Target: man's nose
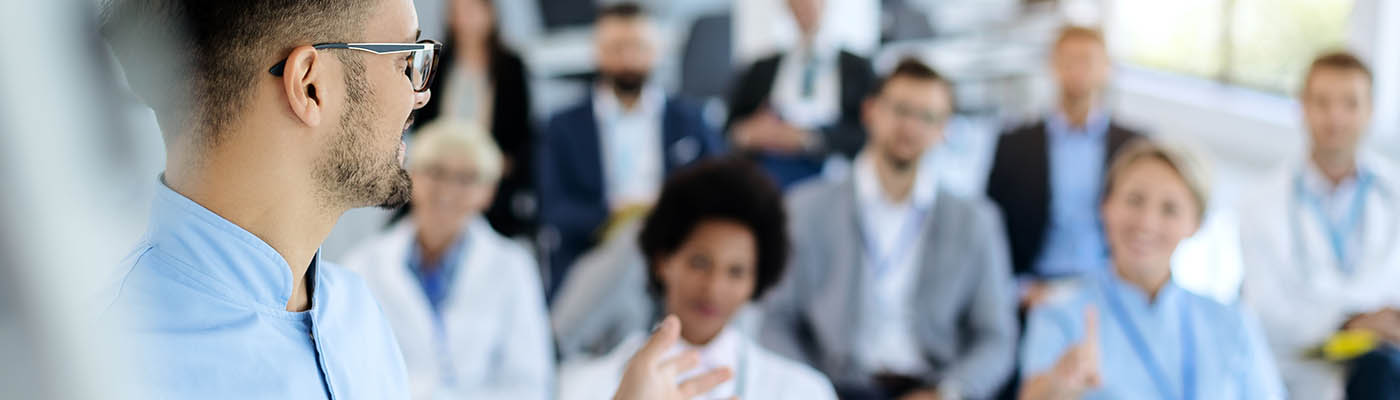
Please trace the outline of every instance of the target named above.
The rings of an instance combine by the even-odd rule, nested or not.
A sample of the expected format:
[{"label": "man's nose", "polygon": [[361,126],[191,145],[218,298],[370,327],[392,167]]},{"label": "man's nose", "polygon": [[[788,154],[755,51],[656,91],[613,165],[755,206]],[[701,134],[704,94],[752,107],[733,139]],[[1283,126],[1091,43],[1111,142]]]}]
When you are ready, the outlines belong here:
[{"label": "man's nose", "polygon": [[431,98],[431,90],[426,90],[422,92],[414,92],[414,105],[413,109],[417,110],[423,107],[428,103]]}]

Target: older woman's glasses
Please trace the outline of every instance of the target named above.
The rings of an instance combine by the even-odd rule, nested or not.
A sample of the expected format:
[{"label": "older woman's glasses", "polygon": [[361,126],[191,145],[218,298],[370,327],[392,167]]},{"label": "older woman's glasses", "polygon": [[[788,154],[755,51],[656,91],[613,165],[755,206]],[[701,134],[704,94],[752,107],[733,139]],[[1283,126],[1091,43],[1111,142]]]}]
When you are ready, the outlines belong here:
[{"label": "older woman's glasses", "polygon": [[[404,57],[407,65],[404,71],[412,83],[415,92],[422,92],[427,91],[436,72],[437,63],[442,44],[432,40],[423,40],[416,43],[325,43],[313,45],[314,49],[348,49],[364,51],[376,54],[399,54],[406,53]],[[275,76],[282,76],[286,61],[282,60],[268,70]]]}]

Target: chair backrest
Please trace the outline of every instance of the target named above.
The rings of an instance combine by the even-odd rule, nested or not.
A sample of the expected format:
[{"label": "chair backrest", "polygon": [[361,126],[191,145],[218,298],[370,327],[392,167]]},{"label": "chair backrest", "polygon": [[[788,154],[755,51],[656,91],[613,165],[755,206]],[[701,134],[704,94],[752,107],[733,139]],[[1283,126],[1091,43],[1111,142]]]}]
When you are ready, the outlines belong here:
[{"label": "chair backrest", "polygon": [[680,93],[700,99],[725,97],[734,71],[732,65],[732,15],[726,12],[697,18],[691,28],[682,55]]},{"label": "chair backrest", "polygon": [[565,28],[589,25],[595,20],[597,9],[599,5],[597,0],[538,0],[539,11],[544,30],[549,31]]}]

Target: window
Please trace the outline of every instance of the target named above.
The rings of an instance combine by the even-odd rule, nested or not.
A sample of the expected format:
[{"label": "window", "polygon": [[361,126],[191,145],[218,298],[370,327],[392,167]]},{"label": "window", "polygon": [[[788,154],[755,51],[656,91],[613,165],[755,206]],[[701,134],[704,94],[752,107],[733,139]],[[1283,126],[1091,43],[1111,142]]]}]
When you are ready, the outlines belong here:
[{"label": "window", "polygon": [[1216,80],[1226,83],[1280,93],[1292,93],[1297,91],[1303,71],[1314,56],[1320,52],[1345,46],[1353,0],[1115,0],[1113,4],[1110,36],[1116,55],[1130,64]]}]

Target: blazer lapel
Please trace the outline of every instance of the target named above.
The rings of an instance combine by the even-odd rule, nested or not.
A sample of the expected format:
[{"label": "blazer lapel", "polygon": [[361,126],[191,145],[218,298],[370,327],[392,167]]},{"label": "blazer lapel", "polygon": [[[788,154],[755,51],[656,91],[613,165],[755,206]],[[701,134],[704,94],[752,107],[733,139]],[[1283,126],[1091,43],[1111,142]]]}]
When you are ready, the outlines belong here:
[{"label": "blazer lapel", "polygon": [[584,187],[602,189],[604,184],[602,172],[604,168],[602,159],[599,126],[600,122],[595,115],[595,106],[592,100],[593,96],[590,91],[589,97],[579,115],[579,123],[572,137],[570,148],[575,149],[570,157],[576,157],[577,163],[572,165],[582,166],[573,171],[578,180]]},{"label": "blazer lapel", "polygon": [[851,360],[850,356],[857,346],[853,327],[859,319],[864,289],[863,259],[864,253],[859,235],[860,228],[855,200],[855,190],[852,178],[848,177],[841,182],[840,189],[841,195],[834,198],[831,209],[836,216],[825,233],[824,244],[830,252],[830,262],[827,276],[811,304],[812,308],[807,311],[813,326],[814,334],[820,348],[843,349],[843,351],[826,352],[818,362],[829,364],[833,371],[845,371]]}]

